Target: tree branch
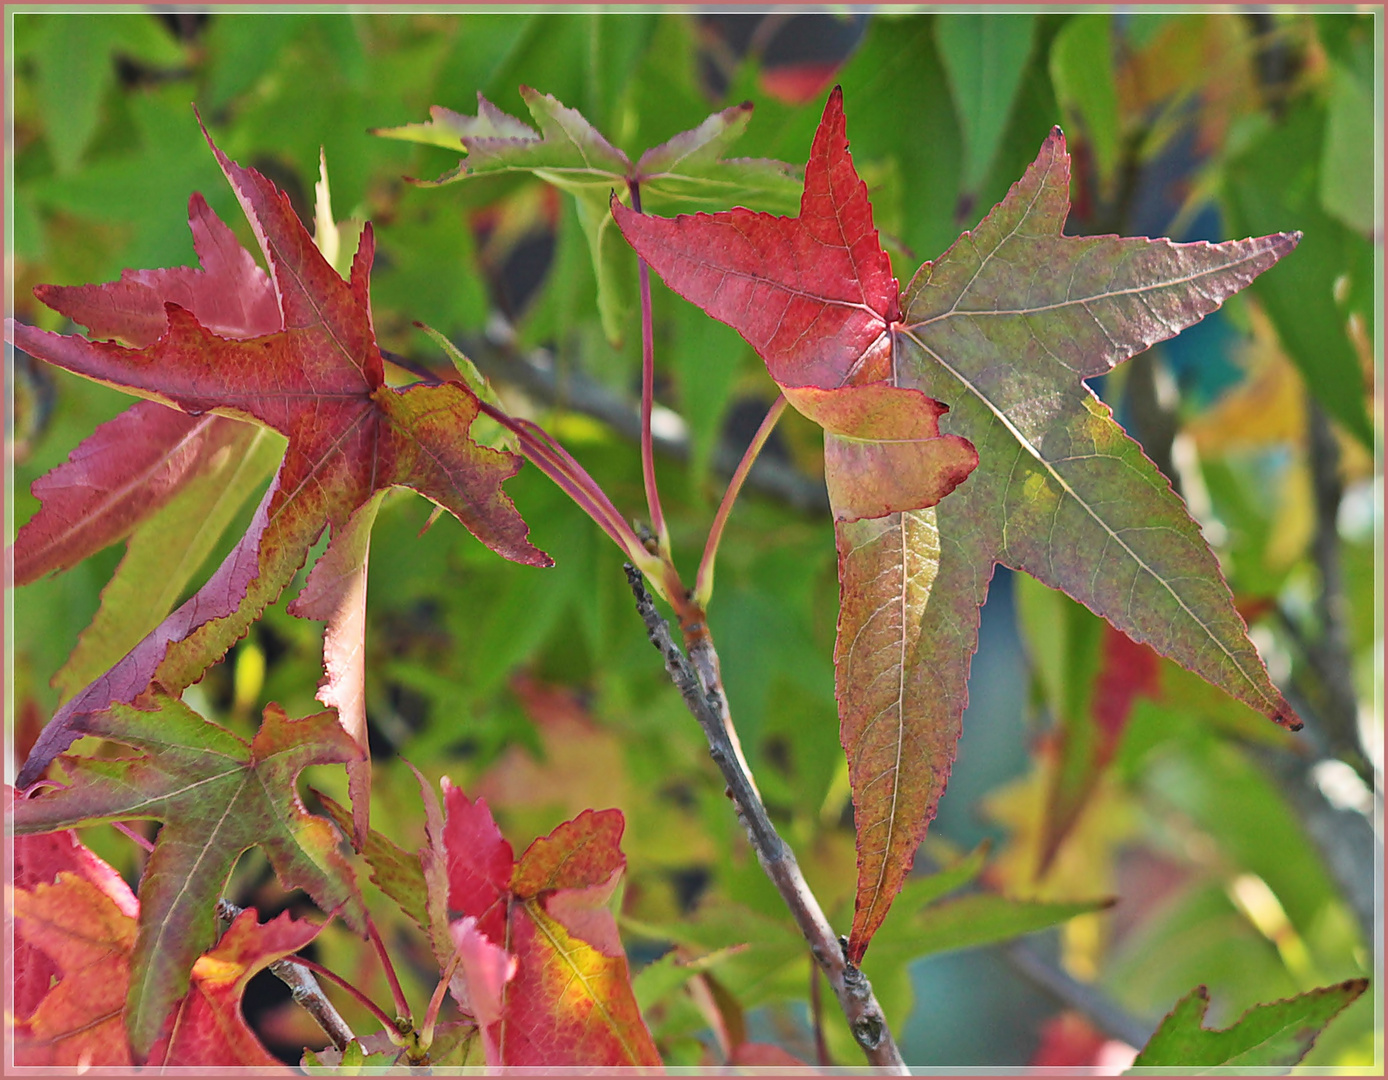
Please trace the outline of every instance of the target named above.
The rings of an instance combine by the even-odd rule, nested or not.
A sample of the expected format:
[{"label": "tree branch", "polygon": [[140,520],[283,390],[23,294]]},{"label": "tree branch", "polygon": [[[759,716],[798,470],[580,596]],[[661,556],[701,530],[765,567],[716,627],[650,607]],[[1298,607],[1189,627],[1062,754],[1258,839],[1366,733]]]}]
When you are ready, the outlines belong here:
[{"label": "tree branch", "polygon": [[[338,1050],[343,1050],[356,1036],[325,994],[313,973],[292,959],[284,958],[269,964],[269,970],[290,989],[292,999],[310,1014]],[[223,932],[244,909],[225,899],[219,899],[216,911]]]},{"label": "tree branch", "polygon": [[638,569],[627,563],[627,577],[650,640],[662,654],[667,672],[708,739],[710,754],[724,776],[728,794],[764,870],[779,891],[840,1004],[853,1035],[871,1064],[902,1074],[908,1073],[867,976],[846,958],[843,943],[835,935],[800,870],[793,853],[776,832],[743,764],[718,676],[717,656],[705,627],[689,627],[686,632],[693,638],[690,661],[672,639],[667,622],[661,617]]}]

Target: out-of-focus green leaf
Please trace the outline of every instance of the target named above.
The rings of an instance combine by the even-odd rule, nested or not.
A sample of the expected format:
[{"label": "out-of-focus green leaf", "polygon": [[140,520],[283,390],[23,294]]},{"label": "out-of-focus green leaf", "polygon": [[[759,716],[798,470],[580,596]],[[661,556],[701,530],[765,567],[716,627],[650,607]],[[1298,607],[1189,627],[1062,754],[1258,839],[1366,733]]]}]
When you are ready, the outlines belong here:
[{"label": "out-of-focus green leaf", "polygon": [[1232,1026],[1223,1030],[1209,1030],[1202,1025],[1211,1000],[1207,989],[1202,985],[1178,1002],[1133,1063],[1132,1071],[1147,1068],[1175,1068],[1188,1069],[1282,1067],[1294,1066],[1305,1056],[1322,1030],[1367,988],[1367,980],[1359,979],[1308,992],[1291,999],[1254,1007]]},{"label": "out-of-focus green leaf", "polygon": [[1050,927],[1082,914],[1103,910],[1115,903],[1111,898],[1071,903],[1022,901],[989,893],[978,893],[931,905],[920,911],[914,920],[919,932],[910,945],[916,957],[1000,942]]},{"label": "out-of-focus green leaf", "polygon": [[282,11],[268,18],[260,14],[224,9],[213,15],[207,33],[208,67],[204,104],[209,111],[220,109],[235,97],[253,87],[258,80],[274,68],[285,45],[304,30],[308,16],[298,11]]},{"label": "out-of-focus green leaf", "polygon": [[27,26],[16,26],[16,34],[35,37],[30,52],[37,69],[37,94],[47,140],[59,173],[67,176],[74,173],[98,128],[102,100],[115,81],[115,58],[120,55],[159,68],[176,68],[184,62],[183,50],[151,13],[101,14],[86,12],[17,15]]},{"label": "out-of-focus green leaf", "polygon": [[965,156],[962,187],[967,191],[975,191],[988,174],[1006,127],[1032,44],[1035,16],[1028,14],[978,14],[948,13],[936,15],[935,36],[964,136]]},{"label": "out-of-focus green leaf", "polygon": [[1357,355],[1347,335],[1345,316],[1335,301],[1335,281],[1349,269],[1355,247],[1368,243],[1328,216],[1319,204],[1319,166],[1325,133],[1325,112],[1312,103],[1302,103],[1227,168],[1224,192],[1232,232],[1249,236],[1270,229],[1300,229],[1304,235],[1297,251],[1277,273],[1260,277],[1251,287],[1264,306],[1287,351],[1304,376],[1309,390],[1354,436],[1370,447],[1374,432],[1366,410],[1364,382]]},{"label": "out-of-focus green leaf", "polygon": [[1336,64],[1331,73],[1325,139],[1320,178],[1320,200],[1326,211],[1361,233],[1371,234],[1374,224],[1375,169],[1375,133],[1372,84],[1366,85],[1347,68]]},{"label": "out-of-focus green leaf", "polygon": [[750,354],[748,347],[738,334],[724,324],[709,318],[692,305],[679,302],[672,311],[676,334],[666,354],[678,380],[680,412],[689,427],[691,484],[702,485],[708,478],[711,458],[718,444],[724,419],[739,371]]},{"label": "out-of-focus green leaf", "polygon": [[1119,140],[1119,113],[1111,43],[1111,14],[1105,13],[1079,14],[1069,20],[1053,41],[1049,55],[1049,69],[1056,95],[1067,116],[1067,123],[1079,128],[1092,147],[1102,183],[1110,183],[1118,162]]},{"label": "out-of-focus green leaf", "polygon": [[[869,21],[866,38],[841,74],[846,100],[853,103],[853,150],[856,163],[883,159],[896,161],[900,187],[900,221],[891,226],[916,256],[903,268],[902,281],[920,258],[934,258],[948,247],[959,232],[954,215],[961,185],[963,141],[932,32],[931,17],[915,15],[897,22]],[[879,192],[870,188],[875,217],[882,201]],[[884,218],[878,227],[889,228]]]}]

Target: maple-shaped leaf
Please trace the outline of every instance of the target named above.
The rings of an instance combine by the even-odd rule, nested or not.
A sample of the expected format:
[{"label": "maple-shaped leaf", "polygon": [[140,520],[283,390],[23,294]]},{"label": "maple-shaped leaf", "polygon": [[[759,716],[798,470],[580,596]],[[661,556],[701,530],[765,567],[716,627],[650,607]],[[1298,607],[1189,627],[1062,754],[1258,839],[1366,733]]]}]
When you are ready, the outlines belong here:
[{"label": "maple-shaped leaf", "polygon": [[753,109],[749,102],[714,113],[698,126],[644,152],[634,165],[626,153],[608,141],[580,112],[565,106],[552,96],[522,85],[519,91],[540,131],[500,110],[479,92],[477,116],[470,116],[439,106],[431,107],[431,121],[374,131],[378,135],[425,143],[464,152],[467,159],[428,186],[442,185],[474,176],[526,171],[575,196],[580,223],[587,239],[597,281],[600,313],[608,338],[620,341],[633,276],[622,246],[612,234],[608,203],[610,193],[629,202],[631,187],[639,190],[642,206],[670,210],[689,206],[754,201],[776,208],[793,206],[800,182],[789,165],[767,159],[723,159],[724,152],[745,131]]},{"label": "maple-shaped leaf", "polygon": [[[100,427],[70,454],[68,460],[34,482],[32,489],[41,507],[18,532],[13,546],[14,584],[23,585],[53,571],[64,569],[124,537],[214,463],[243,449],[256,428],[216,414],[196,417],[143,400]],[[276,331],[282,322],[272,282],[198,193],[189,201],[189,223],[200,267],[124,271],[118,281],[99,285],[36,287],[35,295],[52,309],[86,327],[93,339],[118,339],[137,348],[153,344],[168,330],[164,302],[179,304],[215,334],[225,338],[249,339]]]},{"label": "maple-shaped leaf", "polygon": [[836,520],[850,521],[932,506],[966,477],[977,461],[971,445],[956,436],[941,436],[937,423],[946,408],[918,391],[897,386],[892,361],[892,329],[899,319],[898,289],[887,254],[880,246],[866,189],[849,156],[841,94],[837,89],[829,99],[807,163],[799,217],[788,218],[742,209],[664,219],[637,213],[613,201],[612,212],[627,239],[673,290],[740,332],[752,344],[792,405],[825,429],[825,475]]},{"label": "maple-shaped leaf", "polygon": [[141,881],[139,931],[133,948],[126,1020],[133,1048],[142,1055],[153,1045],[171,1005],[185,993],[195,959],[216,940],[215,906],[240,855],[254,845],[263,848],[285,889],[303,888],[325,912],[339,910],[353,929],[364,930],[363,912],[350,867],[337,848],[342,838],[328,820],[308,814],[298,799],[294,783],[301,769],[313,764],[349,763],[363,753],[328,711],[292,721],[277,704],[266,707],[263,724],[250,744],[202,718],[177,699],[154,693],[139,700],[140,707],[117,705],[92,717],[91,733],[143,750],[139,756],[119,758],[66,757],[63,764],[71,785],[16,802],[12,826],[19,835],[107,822],[146,819],[163,822]]},{"label": "maple-shaped leaf", "polygon": [[[250,221],[269,266],[276,311],[273,331],[249,338],[225,338],[182,305],[177,278],[135,281],[140,305],[151,306],[149,292],[167,286],[172,295],[156,295],[166,323],[156,339],[140,348],[61,335],[9,322],[11,339],[28,352],[68,370],[197,415],[217,411],[272,428],[289,439],[284,459],[245,536],[207,583],[102,677],[66,703],[49,724],[17,777],[21,785],[34,781],[51,760],[113,703],[129,702],[154,682],[174,693],[195,682],[282,590],[327,526],[333,533],[326,557],[339,571],[305,593],[302,609],[319,618],[328,607],[352,622],[359,597],[336,586],[364,567],[361,526],[349,527],[353,515],[385,487],[411,487],[451,512],[482,541],[506,557],[541,566],[550,560],[526,541],[526,527],[500,485],[520,467],[518,457],[480,446],[467,435],[479,403],[462,384],[389,388],[371,324],[367,280],[375,249],[371,227],[365,227],[347,282],[325,261],[283,194],[261,175],[232,162],[208,141]],[[364,747],[365,719],[358,694],[345,681],[357,669],[345,642],[330,661],[325,698],[343,707],[342,725]],[[358,833],[364,832],[369,759],[362,755],[354,764],[353,791]]]},{"label": "maple-shaped leaf", "polygon": [[[841,600],[836,657],[837,698],[855,805],[859,878],[848,956],[857,963],[906,876],[946,782],[957,744],[979,615],[995,563],[1026,571],[1085,604],[1119,629],[1285,725],[1299,723],[1269,679],[1198,527],[1162,476],[1083,382],[1198,320],[1296,246],[1294,233],[1220,244],[1062,235],[1068,208],[1068,157],[1058,128],[1006,199],[937,261],[924,264],[899,298],[844,142],[841,99],[833,92],[812,149],[800,219],[777,219],[744,211],[661,220],[613,207],[626,238],[672,288],[745,335],[791,401],[826,426],[826,472],[835,506]],[[970,476],[959,458],[934,477],[883,429],[875,459],[836,457],[833,438],[843,402],[869,388],[891,402],[890,423],[939,424],[941,445],[976,448],[978,465]],[[887,475],[889,500],[859,474]],[[833,390],[826,409],[805,384]],[[940,491],[934,501],[920,498],[934,482]],[[914,410],[904,394],[922,393]]]},{"label": "maple-shaped leaf", "polygon": [[619,810],[587,811],[531,844],[518,861],[497,827],[483,798],[473,802],[445,780],[444,838],[450,908],[463,914],[451,927],[462,959],[463,976],[455,982],[455,997],[481,1024],[489,1065],[555,1065],[595,1067],[660,1066],[660,1061],[633,994],[628,966],[612,913],[606,905],[626,864],[618,845],[625,823]]}]

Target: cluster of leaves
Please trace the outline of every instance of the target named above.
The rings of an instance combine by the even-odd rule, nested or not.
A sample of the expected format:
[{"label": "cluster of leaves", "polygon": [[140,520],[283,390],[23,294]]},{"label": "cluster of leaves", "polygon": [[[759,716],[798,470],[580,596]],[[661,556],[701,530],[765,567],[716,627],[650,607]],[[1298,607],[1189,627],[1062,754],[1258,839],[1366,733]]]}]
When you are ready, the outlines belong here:
[{"label": "cluster of leaves", "polygon": [[[43,504],[16,541],[16,579],[33,580],[130,536],[130,546],[96,620],[65,669],[62,704],[31,752],[20,781],[31,781],[81,734],[146,749],[145,758],[62,757],[65,788],[20,802],[16,817],[31,831],[138,818],[186,822],[194,840],[163,828],[140,885],[139,931],[120,954],[129,969],[126,1021],[137,1054],[158,1054],[168,1017],[191,1001],[214,939],[213,906],[247,847],[263,846],[285,887],[300,887],[358,932],[368,926],[362,901],[325,822],[297,808],[293,781],[307,763],[347,763],[353,813],[336,815],[374,870],[374,882],[426,931],[439,972],[479,1034],[456,1040],[457,1061],[480,1051],[490,1063],[659,1062],[638,1002],[659,1038],[678,1038],[700,1000],[729,1060],[752,1060],[739,1010],[780,994],[798,948],[741,914],[720,926],[718,909],[645,931],[679,947],[632,987],[607,903],[622,868],[620,815],[581,815],[515,860],[483,805],[449,790],[447,823],[432,813],[427,848],[410,857],[372,829],[368,717],[374,692],[365,647],[368,539],[393,486],[411,487],[451,512],[491,548],[523,564],[545,563],[500,485],[516,471],[515,442],[482,427],[476,381],[391,385],[367,294],[375,234],[365,225],[351,265],[334,267],[324,173],[317,236],[311,239],[282,192],[213,148],[265,256],[267,276],[199,196],[189,209],[201,270],[127,271],[114,285],[42,289],[40,299],[89,329],[88,340],[16,325],[15,340],[34,355],[152,399],[106,424],[33,491]],[[1074,777],[1054,785],[1042,843],[1048,865],[1083,818],[1138,700],[1163,693],[1164,655],[1283,724],[1295,717],[1265,673],[1208,547],[1171,488],[1083,382],[1208,313],[1293,246],[1292,236],[1215,245],[1065,236],[1070,162],[1058,132],[994,211],[900,292],[847,144],[841,96],[834,93],[814,137],[797,218],[735,210],[664,220],[639,211],[748,201],[778,210],[800,181],[777,162],[722,160],[750,113],[730,108],[632,160],[554,96],[523,92],[539,133],[480,98],[477,118],[437,109],[432,123],[392,133],[468,153],[453,178],[530,173],[571,193],[604,335],[623,337],[635,265],[616,229],[673,289],[744,335],[794,408],[821,428],[842,595],[835,677],[857,833],[851,957],[860,962],[878,930],[914,955],[1012,936],[1103,905],[972,897],[936,902],[982,869],[906,882],[954,759],[981,607],[995,563],[1026,571],[1105,617],[1029,600],[1042,628],[1059,613],[1076,629],[1058,645],[1102,662],[1061,655],[1050,689],[1076,734],[1065,743]],[[263,614],[315,550],[316,562],[287,613],[327,623],[319,699],[337,711],[291,722],[272,707],[253,741],[224,732],[174,701]],[[539,537],[560,563],[559,581],[507,593],[492,628],[540,603],[539,624],[483,649],[464,700],[482,702],[586,588],[601,555]],[[173,605],[282,451],[283,460],[249,526],[205,585]],[[967,191],[978,191],[1002,140],[1002,121],[980,105],[965,128]],[[908,915],[931,903],[930,926],[995,928],[923,943],[922,925],[886,921],[893,898]],[[945,68],[967,67],[976,42],[946,20],[935,37]],[[1106,176],[1092,91],[1061,76]],[[577,957],[599,1025],[553,987]],[[395,681],[445,699],[456,679],[398,664]],[[590,651],[610,633],[611,591],[583,627]],[[171,549],[180,567],[156,595],[129,601],[133,584],[165,576]],[[218,792],[184,806],[174,798],[192,782],[214,781]],[[570,248],[557,254],[556,281],[581,279]],[[650,746],[658,716],[631,730],[636,754]],[[685,361],[679,376],[692,400],[705,373]],[[738,939],[763,942],[755,957],[719,954]],[[274,834],[286,807],[314,825]],[[199,889],[172,888],[193,853]],[[612,797],[602,789],[578,797],[569,814]],[[241,805],[260,785],[279,793],[267,804]],[[430,1047],[441,993],[418,1033]],[[285,956],[266,945],[243,973]],[[587,728],[568,733],[569,749],[595,745]],[[447,837],[467,834],[466,857],[449,856]],[[426,555],[397,597],[430,575]],[[1052,67],[1076,51],[1055,39]],[[543,333],[544,308],[524,332]],[[730,1007],[724,979],[743,989]]]}]

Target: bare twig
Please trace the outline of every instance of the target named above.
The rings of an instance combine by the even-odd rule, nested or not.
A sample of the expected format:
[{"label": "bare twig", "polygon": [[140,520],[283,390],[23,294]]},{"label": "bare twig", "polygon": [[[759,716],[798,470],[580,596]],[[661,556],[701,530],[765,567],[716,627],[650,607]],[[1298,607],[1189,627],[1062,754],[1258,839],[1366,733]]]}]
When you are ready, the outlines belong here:
[{"label": "bare twig", "polygon": [[717,657],[705,628],[699,641],[703,665],[692,665],[672,639],[668,625],[657,610],[640,572],[629,563],[625,571],[651,643],[660,651],[670,677],[706,736],[712,757],[726,780],[728,794],[766,873],[778,889],[839,1002],[853,1034],[871,1064],[904,1074],[907,1070],[870,983],[862,971],[848,961],[842,941],[837,939],[801,872],[792,850],[781,840],[740,761],[741,755],[730,737],[731,725],[721,685],[717,680]]},{"label": "bare twig", "polygon": [[[310,1014],[339,1051],[356,1039],[354,1033],[324,993],[314,974],[299,962],[286,958],[269,964],[269,970],[290,989],[292,999]],[[219,899],[216,912],[223,925],[223,932],[244,909],[225,899]]]}]

